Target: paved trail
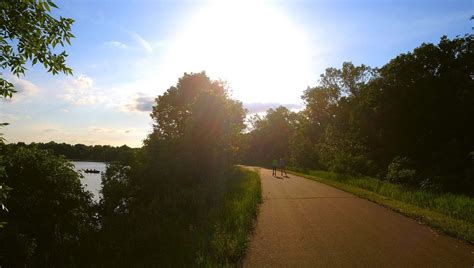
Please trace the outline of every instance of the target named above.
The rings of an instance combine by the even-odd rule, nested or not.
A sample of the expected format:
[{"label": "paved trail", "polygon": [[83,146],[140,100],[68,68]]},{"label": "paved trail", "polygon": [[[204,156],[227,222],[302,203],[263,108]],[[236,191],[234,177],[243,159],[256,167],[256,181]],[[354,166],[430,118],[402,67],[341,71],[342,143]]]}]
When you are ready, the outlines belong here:
[{"label": "paved trail", "polygon": [[421,267],[474,267],[474,246],[443,235],[439,235],[429,228],[388,209],[345,192],[317,182],[292,175],[288,178],[282,177],[272,177],[271,170],[261,169],[263,203],[260,208],[255,231],[244,263],[245,267],[273,267],[277,266],[294,267]]}]

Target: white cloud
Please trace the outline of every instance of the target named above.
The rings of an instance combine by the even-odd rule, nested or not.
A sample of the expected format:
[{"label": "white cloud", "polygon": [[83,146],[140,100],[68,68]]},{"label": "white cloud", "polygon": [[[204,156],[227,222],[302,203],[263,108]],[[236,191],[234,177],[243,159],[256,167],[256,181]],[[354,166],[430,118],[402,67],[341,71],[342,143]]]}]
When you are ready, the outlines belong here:
[{"label": "white cloud", "polygon": [[127,49],[128,47],[127,45],[119,41],[108,41],[103,44],[106,46],[106,47],[122,49]]},{"label": "white cloud", "polygon": [[29,95],[33,95],[37,93],[39,89],[38,88],[36,85],[31,82],[20,78],[15,76],[13,76],[12,84],[13,83],[14,84],[16,91],[17,89],[18,94]]},{"label": "white cloud", "polygon": [[8,102],[15,102],[26,99],[33,96],[37,94],[39,90],[39,87],[33,83],[27,80],[11,75],[8,80],[14,85],[14,89],[16,90],[16,93],[14,93],[12,98],[1,98],[4,100]]},{"label": "white cloud", "polygon": [[[107,88],[107,97],[110,99],[109,106],[115,108],[116,111],[131,113],[136,113],[135,116],[144,116],[146,112],[150,112],[154,99],[172,85],[172,82],[167,83],[166,77],[159,75],[158,76],[156,71],[154,77],[150,70],[143,69],[139,66],[131,68],[136,71],[140,70],[137,78],[129,81],[121,81],[118,83]],[[149,68],[155,70],[155,69],[151,67]],[[151,64],[147,66],[153,66]]]},{"label": "white cloud", "polygon": [[106,98],[102,93],[93,87],[93,79],[86,75],[82,74],[77,78],[73,78],[67,81],[64,86],[66,93],[59,97],[75,105],[91,105],[105,102]]},{"label": "white cloud", "polygon": [[141,93],[138,93],[138,96],[134,98],[132,102],[125,105],[125,107],[127,111],[138,112],[147,112],[145,113],[151,112],[155,100],[153,97],[147,96]]},{"label": "white cloud", "polygon": [[91,78],[86,75],[82,74],[77,78],[72,80],[72,84],[77,88],[81,90],[86,90],[92,87],[93,86],[93,82],[92,78]]},{"label": "white cloud", "polygon": [[151,44],[137,33],[136,32],[132,32],[131,35],[145,51],[149,53],[153,52],[153,49]]}]

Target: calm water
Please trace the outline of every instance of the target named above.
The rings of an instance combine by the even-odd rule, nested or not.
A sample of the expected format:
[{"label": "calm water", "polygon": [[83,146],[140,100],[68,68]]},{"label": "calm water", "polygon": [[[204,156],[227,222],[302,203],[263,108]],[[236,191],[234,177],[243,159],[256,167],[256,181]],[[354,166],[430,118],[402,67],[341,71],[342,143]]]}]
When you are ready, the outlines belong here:
[{"label": "calm water", "polygon": [[[101,187],[101,173],[106,171],[106,163],[102,162],[96,162],[76,161],[72,161],[75,167],[75,170],[82,173],[84,178],[80,179],[86,190],[90,191],[93,195],[94,201],[98,202],[101,197],[100,193]],[[93,173],[86,173],[82,171],[84,169],[95,169],[101,172],[97,174]]]}]

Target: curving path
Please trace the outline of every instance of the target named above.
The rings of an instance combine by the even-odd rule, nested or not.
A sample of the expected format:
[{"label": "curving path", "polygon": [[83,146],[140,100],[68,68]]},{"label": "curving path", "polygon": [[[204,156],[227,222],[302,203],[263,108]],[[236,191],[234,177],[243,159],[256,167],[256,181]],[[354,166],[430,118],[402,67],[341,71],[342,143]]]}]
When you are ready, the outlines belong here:
[{"label": "curving path", "polygon": [[416,221],[371,202],[326,185],[290,174],[289,178],[283,177],[272,177],[271,170],[260,169],[263,202],[260,208],[255,231],[250,243],[243,267],[398,267],[474,267],[474,246],[450,237],[439,234],[428,227],[420,224]]}]

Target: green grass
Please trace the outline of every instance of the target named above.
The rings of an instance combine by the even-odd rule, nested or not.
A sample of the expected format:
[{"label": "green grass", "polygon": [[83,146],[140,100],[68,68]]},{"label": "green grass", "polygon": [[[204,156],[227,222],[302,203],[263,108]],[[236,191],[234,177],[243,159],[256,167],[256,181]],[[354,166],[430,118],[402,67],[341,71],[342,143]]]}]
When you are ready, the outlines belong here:
[{"label": "green grass", "polygon": [[434,193],[419,190],[365,176],[352,176],[340,174],[332,172],[312,170],[303,170],[293,168],[291,173],[310,179],[324,183],[351,193],[382,205],[408,216],[416,219],[445,233],[465,240],[474,244],[474,198],[465,196],[446,193]]},{"label": "green grass", "polygon": [[[167,182],[160,185],[160,192],[154,194],[150,201],[139,204],[133,211],[137,216],[120,218],[116,217],[103,235],[103,240],[108,241],[104,250],[105,254],[99,254],[105,263],[97,266],[168,267],[229,267],[240,266],[256,218],[258,206],[261,200],[260,177],[256,171],[236,167],[203,182],[180,183],[172,184]],[[112,244],[109,239],[114,239]]]},{"label": "green grass", "polygon": [[237,172],[239,175],[229,182],[228,189],[221,205],[216,215],[213,227],[210,231],[210,239],[206,246],[199,252],[197,262],[198,266],[212,267],[235,266],[241,264],[255,219],[256,219],[258,206],[261,201],[261,188],[259,174],[254,170],[243,169],[239,167]]}]

